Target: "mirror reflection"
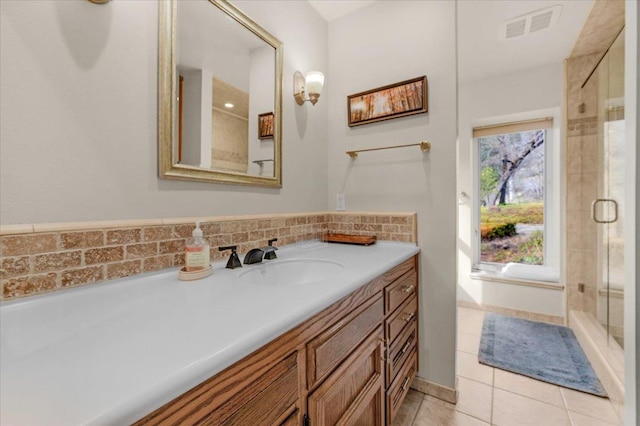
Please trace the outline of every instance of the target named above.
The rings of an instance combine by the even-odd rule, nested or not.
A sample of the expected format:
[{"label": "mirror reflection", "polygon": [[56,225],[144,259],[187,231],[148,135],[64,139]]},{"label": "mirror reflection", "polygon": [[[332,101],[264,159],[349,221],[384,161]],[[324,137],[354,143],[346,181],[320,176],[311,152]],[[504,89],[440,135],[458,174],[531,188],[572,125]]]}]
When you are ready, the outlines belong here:
[{"label": "mirror reflection", "polygon": [[280,157],[280,126],[282,55],[280,42],[225,0],[203,0],[183,1],[167,0],[161,9],[160,46],[160,168],[162,177],[281,187]]}]

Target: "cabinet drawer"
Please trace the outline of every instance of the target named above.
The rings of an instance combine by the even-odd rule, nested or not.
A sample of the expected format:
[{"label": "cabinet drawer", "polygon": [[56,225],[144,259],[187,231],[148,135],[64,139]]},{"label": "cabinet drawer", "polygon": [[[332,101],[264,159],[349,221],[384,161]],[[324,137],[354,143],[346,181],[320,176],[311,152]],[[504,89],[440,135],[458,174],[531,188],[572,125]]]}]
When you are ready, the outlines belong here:
[{"label": "cabinet drawer", "polygon": [[401,372],[396,378],[386,393],[387,424],[391,425],[393,420],[405,397],[409,390],[412,381],[417,371],[417,355],[414,351],[410,356],[409,362],[407,362]]},{"label": "cabinet drawer", "polygon": [[408,298],[415,294],[417,289],[417,274],[414,270],[410,270],[393,283],[385,287],[384,291],[385,307],[385,314],[388,314],[392,312]]},{"label": "cabinet drawer", "polygon": [[399,372],[405,365],[410,355],[416,352],[417,338],[417,327],[415,322],[405,329],[399,337],[389,348],[387,352],[386,373],[386,382],[388,386],[391,383]]},{"label": "cabinet drawer", "polygon": [[380,323],[383,316],[383,299],[379,297],[343,318],[311,341],[307,346],[307,375],[309,388],[313,387],[323,379],[359,345]]},{"label": "cabinet drawer", "polygon": [[393,344],[396,339],[402,331],[417,322],[417,311],[418,307],[417,302],[417,298],[415,296],[408,300],[395,312],[391,316],[385,320],[385,338],[390,345]]}]

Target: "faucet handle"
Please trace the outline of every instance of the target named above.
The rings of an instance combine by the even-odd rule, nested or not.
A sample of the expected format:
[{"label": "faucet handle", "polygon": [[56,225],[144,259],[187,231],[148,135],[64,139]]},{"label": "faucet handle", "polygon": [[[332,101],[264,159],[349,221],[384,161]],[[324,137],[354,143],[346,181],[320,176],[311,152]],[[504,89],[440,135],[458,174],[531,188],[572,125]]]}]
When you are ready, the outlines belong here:
[{"label": "faucet handle", "polygon": [[231,250],[231,254],[226,266],[226,268],[230,269],[234,269],[238,267],[242,267],[242,265],[238,256],[237,251],[237,247],[238,246],[234,245],[233,246],[229,246],[219,247],[219,251]]},{"label": "faucet handle", "polygon": [[[268,240],[268,246],[273,246],[273,242],[275,242],[279,239],[276,238],[275,238]],[[277,249],[276,247],[275,249]]]}]

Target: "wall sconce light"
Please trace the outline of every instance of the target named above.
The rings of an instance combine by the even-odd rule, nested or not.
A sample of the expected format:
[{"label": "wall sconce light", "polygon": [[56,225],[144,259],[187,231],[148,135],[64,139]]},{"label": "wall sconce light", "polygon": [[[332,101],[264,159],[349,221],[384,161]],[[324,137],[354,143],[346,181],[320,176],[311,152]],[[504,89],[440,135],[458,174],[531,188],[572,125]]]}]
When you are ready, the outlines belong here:
[{"label": "wall sconce light", "polygon": [[294,72],[294,97],[298,105],[303,105],[305,101],[309,101],[314,105],[316,104],[323,88],[324,81],[324,77],[323,73],[316,71],[308,71],[305,76],[299,71]]}]

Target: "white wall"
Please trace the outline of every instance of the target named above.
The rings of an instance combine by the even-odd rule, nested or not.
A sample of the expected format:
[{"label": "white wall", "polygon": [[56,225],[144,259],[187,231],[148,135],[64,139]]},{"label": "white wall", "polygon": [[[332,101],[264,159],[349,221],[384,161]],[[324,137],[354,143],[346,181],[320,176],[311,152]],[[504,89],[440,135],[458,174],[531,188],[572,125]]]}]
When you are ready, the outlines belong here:
[{"label": "white wall", "polygon": [[105,5],[96,5],[87,1],[2,1],[0,28],[0,199],[0,224],[9,224],[285,212],[323,210],[327,208],[327,122],[328,102],[319,102],[315,107],[295,105],[292,94],[292,76],[295,69],[327,71],[327,24],[307,2],[234,2],[237,6],[284,43],[283,106],[283,189],[267,189],[194,182],[159,180],[157,170],[157,2],[151,1],[114,0]]},{"label": "white wall", "polygon": [[211,112],[212,98],[212,80],[213,76],[210,71],[201,69],[192,69],[182,72],[184,78],[183,101],[183,127],[182,163],[208,168],[211,166],[212,132],[212,116]]},{"label": "white wall", "polygon": [[[475,190],[473,182],[473,151],[472,128],[488,119],[510,115],[515,121],[518,114],[555,109],[559,111],[562,101],[563,64],[559,63],[484,80],[461,83],[459,87],[459,133],[458,172],[459,221],[458,254],[458,299],[483,304],[542,313],[551,315],[564,316],[562,291],[470,279],[473,262],[474,231],[473,216]],[[558,129],[562,117],[558,116],[554,118],[554,140],[555,169],[559,172],[561,138]],[[559,191],[555,195],[554,202],[560,202]],[[469,196],[461,196],[462,192]]]},{"label": "white wall", "polygon": [[[335,209],[335,194],[345,192],[347,211],[369,210],[382,211],[405,210],[418,212],[418,241],[421,248],[421,338],[419,376],[453,389],[455,373],[455,318],[456,265],[455,242],[456,224],[455,195],[456,125],[455,2],[440,2],[393,1],[375,3],[329,24],[329,75],[327,80],[329,111],[329,207]],[[347,124],[346,97],[351,94],[427,74],[429,113],[349,128]],[[423,154],[417,147],[365,153],[353,161],[345,154],[345,150],[411,143],[416,143],[428,139],[433,145],[430,153]],[[318,105],[328,100],[321,97]]]},{"label": "white wall", "polygon": [[262,48],[254,49],[251,53],[251,66],[250,79],[251,95],[249,101],[249,109],[248,150],[249,158],[248,169],[250,174],[266,176],[274,176],[273,162],[266,162],[262,167],[252,162],[255,160],[274,159],[274,139],[266,139],[260,140],[258,137],[258,115],[264,113],[275,111],[273,101],[275,90],[264,82],[275,80],[275,73],[273,55],[273,48],[266,46]]}]

